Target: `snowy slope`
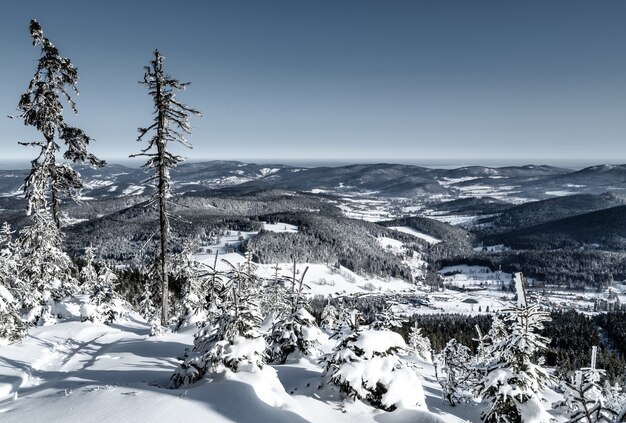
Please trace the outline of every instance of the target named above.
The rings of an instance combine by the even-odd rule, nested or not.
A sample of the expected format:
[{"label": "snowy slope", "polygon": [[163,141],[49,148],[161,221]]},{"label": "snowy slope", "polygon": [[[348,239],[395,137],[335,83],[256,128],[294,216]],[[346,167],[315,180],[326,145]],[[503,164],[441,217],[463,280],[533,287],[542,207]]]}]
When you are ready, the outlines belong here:
[{"label": "snowy slope", "polygon": [[5,422],[158,422],[181,421],[238,422],[338,422],[369,421],[400,422],[410,420],[426,422],[442,422],[439,418],[427,412],[414,409],[387,413],[357,402],[341,402],[342,396],[333,389],[319,389],[321,369],[316,363],[303,359],[298,363],[281,366],[265,366],[261,372],[218,373],[187,389],[173,390],[164,388],[177,364],[176,356],[192,343],[193,328],[177,334],[171,333],[157,337],[147,337],[149,327],[134,313],[129,320],[113,327],[76,321],[76,316],[68,321],[31,330],[28,337],[20,344],[0,348],[0,421]]}]

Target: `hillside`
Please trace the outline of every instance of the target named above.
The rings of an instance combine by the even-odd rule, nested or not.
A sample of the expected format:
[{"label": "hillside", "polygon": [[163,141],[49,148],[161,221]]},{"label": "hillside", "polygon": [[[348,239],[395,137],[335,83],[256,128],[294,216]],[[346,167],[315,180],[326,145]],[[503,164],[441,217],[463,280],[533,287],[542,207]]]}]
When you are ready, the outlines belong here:
[{"label": "hillside", "polygon": [[597,248],[618,251],[626,249],[626,206],[619,206],[556,220],[520,229],[482,237],[484,245],[503,244],[515,249],[539,249],[578,248],[585,245],[591,248]]},{"label": "hillside", "polygon": [[537,225],[551,221],[626,204],[626,195],[614,193],[604,193],[599,195],[589,194],[581,194],[557,197],[549,199],[526,203],[500,211],[496,216],[481,219],[476,222],[489,224],[486,230],[501,231],[516,229]]}]

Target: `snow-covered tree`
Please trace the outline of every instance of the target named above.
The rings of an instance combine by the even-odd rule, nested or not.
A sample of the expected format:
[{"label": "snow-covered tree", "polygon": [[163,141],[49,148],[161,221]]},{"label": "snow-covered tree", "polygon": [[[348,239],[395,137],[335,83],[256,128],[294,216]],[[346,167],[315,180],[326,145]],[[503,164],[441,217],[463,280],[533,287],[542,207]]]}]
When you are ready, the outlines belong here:
[{"label": "snow-covered tree", "polygon": [[416,321],[409,333],[408,347],[417,357],[423,359],[421,360],[430,361],[431,359],[431,349],[432,349],[430,341],[427,337],[423,335],[421,330]]},{"label": "snow-covered tree", "polygon": [[170,386],[176,388],[188,385],[202,378],[207,372],[225,369],[235,372],[243,369],[253,371],[262,367],[265,361],[266,342],[260,330],[261,319],[259,300],[259,284],[255,267],[251,261],[251,256],[248,252],[246,263],[236,266],[225,260],[230,269],[225,275],[225,280],[218,279],[214,282],[222,284],[219,303],[220,313],[214,320],[205,324],[195,336],[193,349],[185,353],[181,364],[171,378]]},{"label": "snow-covered tree", "polygon": [[[414,370],[399,359],[397,353],[406,349],[406,345],[401,335],[386,329],[362,329],[359,324],[359,314],[353,312],[342,315],[346,318],[341,325],[342,329],[336,333],[341,337],[335,348],[321,360],[325,370],[323,377],[336,386],[350,397],[365,401],[375,407],[390,411],[400,406],[408,408],[417,407],[426,407],[421,383]],[[350,332],[344,330],[349,326]]]},{"label": "snow-covered tree", "polygon": [[102,167],[105,163],[87,151],[87,147],[92,139],[82,130],[67,124],[63,116],[64,100],[76,115],[77,111],[71,92],[78,94],[76,86],[78,79],[77,70],[67,58],[61,56],[58,50],[49,39],[44,36],[41,25],[35,20],[31,20],[29,30],[34,45],[41,47],[41,55],[34,75],[25,93],[21,96],[18,106],[20,114],[14,118],[19,118],[27,125],[32,126],[43,135],[44,140],[21,144],[40,148],[39,156],[32,161],[31,171],[25,181],[24,190],[28,203],[29,213],[48,207],[48,194],[52,219],[58,230],[61,225],[60,210],[61,196],[68,195],[76,199],[76,193],[84,186],[79,174],[67,164],[57,163],[60,146],[55,140],[57,137],[65,143],[67,148],[63,155],[63,159],[76,163],[86,163],[95,167]]},{"label": "snow-covered tree", "polygon": [[[316,358],[320,355],[319,344],[319,340],[321,332],[316,323],[315,319],[310,313],[308,309],[308,303],[303,294],[303,288],[308,287],[304,283],[304,279],[308,270],[308,266],[301,275],[299,280],[292,281],[291,287],[293,291],[290,295],[293,301],[289,314],[274,324],[268,341],[270,361],[277,364],[284,364],[291,354],[307,355]],[[292,278],[296,278],[296,272],[294,271]]]},{"label": "snow-covered tree", "polygon": [[171,153],[168,149],[168,143],[173,142],[179,143],[186,147],[191,148],[191,144],[185,139],[185,135],[190,134],[191,130],[189,119],[191,115],[200,115],[198,111],[187,106],[176,99],[175,92],[184,89],[189,83],[182,83],[165,73],[163,69],[163,57],[158,50],[154,50],[154,58],[145,69],[144,79],[140,83],[144,84],[148,89],[154,105],[154,119],[152,124],[138,129],[139,133],[138,140],[141,140],[149,134],[148,146],[141,152],[130,157],[144,156],[149,158],[143,168],[154,171],[153,175],[145,182],[155,184],[156,191],[152,199],[152,203],[158,203],[160,238],[160,275],[162,299],[161,316],[161,322],[163,326],[167,326],[169,322],[169,310],[168,263],[170,228],[168,206],[171,196],[170,170],[183,161],[182,157]]},{"label": "snow-covered tree", "polygon": [[84,259],[85,263],[83,267],[81,268],[79,277],[80,277],[81,288],[81,292],[85,294],[92,294],[94,286],[97,283],[98,275],[94,265],[95,263],[95,248],[91,246],[86,248],[85,247]]},{"label": "snow-covered tree", "polygon": [[287,282],[286,278],[280,276],[279,272],[281,269],[277,264],[273,267],[274,273],[274,278],[270,280],[266,281],[266,285],[261,294],[261,309],[266,321],[270,323],[272,326],[291,311],[291,303],[285,286]]},{"label": "snow-covered tree", "polygon": [[473,399],[472,390],[475,383],[475,371],[472,365],[472,355],[470,349],[453,338],[446,345],[437,358],[437,368],[442,373],[438,373],[437,378],[442,388],[442,396],[452,407],[459,403],[471,403]]},{"label": "snow-covered tree", "polygon": [[102,263],[99,271],[89,293],[89,299],[88,303],[84,304],[81,309],[81,317],[83,321],[88,320],[92,322],[98,322],[108,324],[116,322],[125,316],[127,312],[124,302],[115,291],[115,286],[117,281],[117,277],[114,272],[110,269],[106,263]]},{"label": "snow-covered tree", "polygon": [[0,229],[0,345],[15,342],[21,340],[26,333],[27,325],[20,317],[18,307],[18,302],[12,293],[18,284],[19,262],[20,264],[19,250],[17,249],[13,240],[13,232],[6,221]]},{"label": "snow-covered tree", "polygon": [[538,333],[543,327],[543,322],[549,321],[549,315],[537,306],[528,304],[523,286],[523,279],[521,273],[517,273],[514,277],[517,295],[517,304],[502,311],[502,318],[506,324],[505,335],[498,340],[494,340],[488,352],[492,359],[481,369],[484,374],[482,379],[477,385],[478,394],[487,405],[481,416],[484,422],[546,422],[551,420],[542,405],[540,393],[552,379],[540,363],[533,363],[534,357],[545,349],[549,340]]},{"label": "snow-covered tree", "polygon": [[26,320],[39,325],[49,322],[54,315],[54,303],[78,292],[78,282],[72,275],[73,264],[65,252],[61,248],[61,234],[56,226],[50,213],[45,209],[36,209],[32,217],[32,225],[24,228],[20,233],[19,245],[22,255],[20,266],[20,284],[15,291],[19,293],[19,301],[26,314]]},{"label": "snow-covered tree", "polygon": [[567,382],[563,381],[561,384],[564,394],[564,399],[554,407],[563,410],[568,415],[569,423],[612,423],[616,421],[617,411],[607,407],[607,400],[601,386],[601,381],[604,375],[604,371],[596,368],[596,361],[597,347],[593,346],[592,350],[591,363],[590,367],[582,368],[576,371],[573,376],[573,380]]},{"label": "snow-covered tree", "polygon": [[321,316],[321,320],[320,327],[325,330],[330,331],[334,329],[336,325],[339,318],[339,313],[336,307],[332,304],[328,303],[322,311]]},{"label": "snow-covered tree", "polygon": [[17,246],[13,236],[14,232],[6,221],[0,229],[0,283],[12,292],[19,284],[19,271],[21,260],[21,253]]},{"label": "snow-covered tree", "polygon": [[143,318],[147,321],[150,326],[150,336],[157,336],[163,333],[163,328],[160,323],[159,315],[156,307],[152,299],[154,287],[149,278],[144,282],[138,311]]},{"label": "snow-covered tree", "polygon": [[373,329],[384,329],[401,328],[403,323],[404,319],[398,316],[394,313],[392,307],[397,304],[394,302],[386,302],[385,307],[382,311],[376,314],[374,322],[373,321],[371,325]]},{"label": "snow-covered tree", "polygon": [[206,296],[205,292],[208,279],[212,276],[209,270],[201,263],[195,259],[194,252],[197,245],[193,242],[186,242],[183,247],[182,251],[172,257],[172,273],[183,280],[181,307],[176,320],[176,330],[187,325],[206,320]]},{"label": "snow-covered tree", "polygon": [[16,308],[16,301],[15,299],[7,287],[0,281],[0,345],[16,342],[20,340],[25,336],[28,324],[22,320]]}]

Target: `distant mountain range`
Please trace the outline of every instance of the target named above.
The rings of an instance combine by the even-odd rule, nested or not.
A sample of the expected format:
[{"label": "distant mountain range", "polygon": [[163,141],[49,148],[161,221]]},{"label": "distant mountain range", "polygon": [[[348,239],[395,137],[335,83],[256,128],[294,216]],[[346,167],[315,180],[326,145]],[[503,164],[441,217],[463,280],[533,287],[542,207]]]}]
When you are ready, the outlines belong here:
[{"label": "distant mountain range", "polygon": [[[598,165],[575,171],[569,169],[542,165],[495,167],[473,166],[450,169],[436,169],[410,165],[390,164],[364,164],[330,167],[297,167],[280,164],[258,164],[233,161],[211,161],[209,162],[183,164],[171,173],[175,190],[179,193],[192,192],[236,186],[259,189],[272,188],[335,194],[354,193],[385,197],[404,197],[437,195],[456,199],[488,197],[507,203],[519,203],[575,194],[597,194],[605,192],[626,192],[626,165]],[[102,169],[78,168],[87,183],[83,194],[85,198],[124,197],[147,194],[145,186],[142,182],[147,176],[144,170],[113,164]],[[21,187],[28,170],[0,170],[0,197],[17,197],[21,195]]]}]

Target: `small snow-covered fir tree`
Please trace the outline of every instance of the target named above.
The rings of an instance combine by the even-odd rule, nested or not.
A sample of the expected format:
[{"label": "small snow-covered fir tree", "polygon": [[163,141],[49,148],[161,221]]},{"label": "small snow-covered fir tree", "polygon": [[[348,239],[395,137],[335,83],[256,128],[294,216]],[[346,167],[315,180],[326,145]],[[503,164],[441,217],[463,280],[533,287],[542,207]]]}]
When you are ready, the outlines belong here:
[{"label": "small snow-covered fir tree", "polygon": [[549,321],[549,315],[537,306],[528,304],[523,285],[522,273],[516,273],[514,277],[517,295],[517,304],[503,311],[502,318],[507,325],[504,336],[495,339],[489,350],[491,360],[481,369],[484,374],[483,378],[477,385],[478,394],[487,405],[481,416],[483,421],[491,423],[502,422],[510,423],[525,422],[549,422],[550,417],[542,406],[540,393],[552,379],[541,365],[533,362],[533,358],[545,349],[549,340],[538,333],[543,327],[543,322]]},{"label": "small snow-covered fir tree", "polygon": [[163,334],[163,328],[160,323],[159,315],[156,307],[152,299],[154,286],[149,277],[144,283],[141,296],[141,300],[139,304],[139,309],[138,311],[143,318],[147,321],[150,326],[149,336],[157,336]]},{"label": "small snow-covered fir tree", "polygon": [[179,143],[186,147],[191,148],[191,144],[184,137],[192,132],[188,119],[193,115],[200,115],[199,111],[189,107],[179,101],[176,97],[176,91],[184,90],[189,83],[182,83],[165,73],[163,66],[164,57],[155,49],[153,59],[145,69],[144,79],[139,82],[147,87],[154,104],[154,116],[153,123],[147,127],[138,128],[140,141],[149,134],[148,145],[143,151],[130,157],[144,156],[149,158],[143,167],[155,172],[146,182],[155,184],[156,191],[150,202],[158,204],[160,237],[160,275],[162,299],[161,316],[161,324],[166,327],[169,323],[169,287],[168,283],[170,228],[168,208],[171,196],[170,170],[183,161],[183,157],[171,153],[168,149],[168,143],[173,142]]},{"label": "small snow-covered fir tree", "polygon": [[[321,333],[316,323],[315,319],[310,313],[308,309],[308,303],[303,294],[303,288],[308,287],[304,283],[304,279],[308,270],[308,266],[301,275],[300,279],[291,284],[294,291],[290,295],[293,302],[291,308],[290,313],[282,319],[278,320],[273,326],[272,331],[268,338],[268,354],[272,363],[279,364],[284,364],[291,354],[297,354],[309,356],[316,358],[321,354],[319,347],[319,340]],[[294,271],[292,278],[296,278],[296,272]]]},{"label": "small snow-covered fir tree", "polygon": [[431,349],[432,349],[430,341],[427,337],[422,334],[422,329],[418,325],[416,321],[410,331],[409,335],[408,346],[411,351],[419,358],[426,361],[431,361]]},{"label": "small snow-covered fir tree", "polygon": [[117,277],[114,272],[110,269],[106,263],[102,263],[95,281],[92,285],[88,303],[84,304],[81,309],[81,318],[83,321],[88,320],[92,322],[96,322],[108,324],[114,323],[124,317],[128,313],[123,301],[115,291],[115,286],[117,281]]},{"label": "small snow-covered fir tree", "polygon": [[392,307],[398,303],[387,301],[385,303],[385,308],[380,312],[376,314],[375,319],[370,326],[374,329],[384,329],[401,328],[403,321],[405,320],[394,313]]},{"label": "small snow-covered fir tree", "polygon": [[230,269],[224,276],[225,280],[217,279],[214,283],[223,285],[219,291],[221,298],[219,302],[220,312],[213,321],[207,322],[196,335],[194,341],[194,348],[182,357],[182,363],[172,376],[169,386],[176,388],[189,385],[202,378],[207,372],[225,369],[235,372],[242,370],[255,371],[264,365],[265,359],[266,342],[260,330],[261,317],[259,299],[259,283],[254,265],[251,260],[251,254],[247,252],[245,264],[236,266],[225,260]]},{"label": "small snow-covered fir tree", "polygon": [[407,408],[426,407],[422,385],[414,370],[401,361],[397,355],[398,351],[404,351],[407,347],[401,335],[381,327],[377,329],[362,329],[359,323],[360,318],[358,312],[343,313],[341,322],[336,333],[340,340],[335,348],[321,360],[325,370],[323,377],[336,386],[351,398],[363,400],[375,407],[390,411],[400,406]]},{"label": "small snow-covered fir tree", "polygon": [[272,326],[280,319],[284,318],[291,310],[291,302],[285,287],[287,280],[279,275],[280,268],[277,263],[272,269],[274,270],[274,278],[266,282],[266,285],[262,291],[261,308],[263,315],[266,316],[266,321],[270,323]]},{"label": "small snow-covered fir tree", "polygon": [[194,252],[196,248],[195,242],[186,242],[183,247],[182,251],[172,257],[172,273],[183,280],[182,297],[180,311],[176,319],[176,331],[182,327],[199,322],[205,321],[207,317],[206,313],[207,309],[205,292],[208,279],[212,276],[209,270],[201,263],[195,259]]},{"label": "small snow-covered fir tree", "polygon": [[16,342],[20,340],[25,336],[28,324],[21,319],[16,308],[16,301],[11,293],[0,280],[0,345]]},{"label": "small snow-covered fir tree", "polygon": [[25,228],[20,232],[19,244],[22,254],[19,273],[21,287],[17,290],[20,294],[19,301],[26,314],[27,321],[40,325],[50,322],[54,315],[54,303],[78,292],[78,282],[72,275],[73,264],[65,252],[61,248],[61,235],[50,214],[46,209],[36,209],[32,217],[32,225]]},{"label": "small snow-covered fir tree", "polygon": [[85,265],[81,268],[79,278],[80,276],[80,289],[83,294],[90,294],[93,292],[93,288],[97,281],[98,275],[94,265],[95,263],[95,248],[91,246],[85,249],[84,257]]},{"label": "small snow-covered fir tree", "polygon": [[459,403],[471,403],[473,399],[472,390],[475,383],[475,373],[472,364],[472,355],[470,349],[453,338],[446,345],[437,359],[438,369],[442,370],[438,377],[438,381],[442,388],[442,396],[452,407]]},{"label": "small snow-covered fir tree", "polygon": [[14,291],[20,284],[19,279],[19,269],[21,261],[21,253],[15,242],[13,235],[14,234],[9,223],[5,222],[0,229],[0,283],[10,291]]},{"label": "small snow-covered fir tree", "polygon": [[322,311],[321,316],[321,320],[320,327],[327,331],[332,331],[335,327],[339,318],[339,313],[336,307],[329,302]]},{"label": "small snow-covered fir tree", "polygon": [[13,232],[6,221],[0,230],[0,345],[15,342],[21,340],[26,333],[27,325],[21,318],[18,311],[18,302],[12,293],[13,289],[18,283],[18,264],[20,261],[19,252],[15,247],[13,240]]},{"label": "small snow-covered fir tree", "polygon": [[556,408],[564,410],[568,417],[568,423],[615,423],[618,412],[607,406],[607,400],[601,386],[601,380],[604,375],[604,371],[596,368],[596,362],[597,346],[592,347],[591,363],[590,367],[582,368],[576,371],[573,376],[573,380],[569,382],[562,382],[561,386],[564,392],[564,398],[562,402],[556,404]]}]

